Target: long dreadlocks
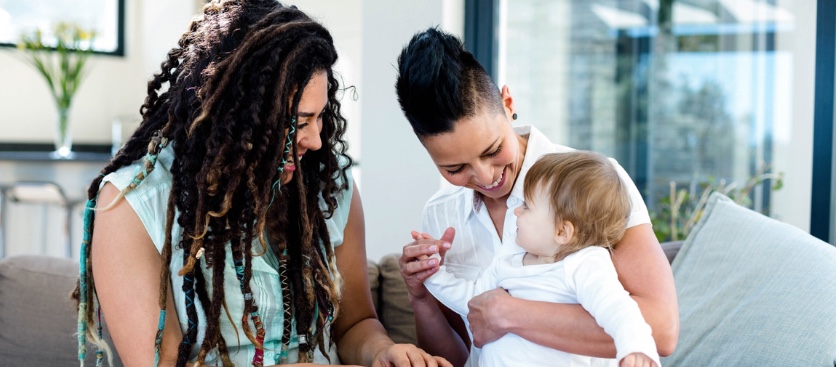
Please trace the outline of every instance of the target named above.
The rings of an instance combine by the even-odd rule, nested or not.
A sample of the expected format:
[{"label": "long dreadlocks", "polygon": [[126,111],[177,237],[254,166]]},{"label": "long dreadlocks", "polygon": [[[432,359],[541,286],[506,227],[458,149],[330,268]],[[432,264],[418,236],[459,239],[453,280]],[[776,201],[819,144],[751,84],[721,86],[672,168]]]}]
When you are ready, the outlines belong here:
[{"label": "long dreadlocks", "polygon": [[[83,361],[85,337],[102,344],[100,328],[93,319],[98,310],[90,258],[95,202],[104,176],[145,157],[145,165],[117,200],[141,183],[154,168],[158,152],[169,143],[175,156],[171,169],[172,186],[168,204],[159,301],[161,312],[156,343],[158,356],[164,322],[171,261],[182,263],[183,290],[187,301],[188,326],[179,348],[177,366],[185,366],[200,327],[194,297],[200,299],[206,314],[205,336],[196,361],[202,365],[209,351],[216,349],[225,367],[232,364],[219,326],[226,297],[244,297],[244,311],[240,326],[257,350],[253,366],[262,366],[264,330],[250,286],[254,240],[260,243],[259,251],[273,251],[279,260],[285,318],[282,346],[285,351],[292,332],[299,337],[299,362],[305,362],[317,346],[325,355],[326,333],[338,311],[341,284],[325,221],[337,207],[336,192],[348,189],[346,169],[351,163],[343,137],[346,125],[336,96],[339,86],[330,69],[338,59],[329,31],[292,6],[287,8],[274,0],[214,0],[204,7],[203,16],[195,19],[148,84],[148,94],[140,110],[143,122],[126,144],[89,186],[79,285],[74,295],[79,302],[79,355]],[[328,81],[328,103],[323,114],[322,149],[306,153],[290,184],[277,188],[286,159],[298,160],[294,135],[298,104],[306,84],[318,72],[326,72]],[[227,252],[231,253],[242,295],[227,295],[223,286]],[[171,233],[175,221],[185,232],[176,244]],[[183,249],[183,259],[172,259],[173,246]],[[210,269],[211,278],[205,279],[200,263]],[[296,330],[290,330],[291,319],[296,319]],[[326,208],[320,209],[320,199],[324,200]]]}]

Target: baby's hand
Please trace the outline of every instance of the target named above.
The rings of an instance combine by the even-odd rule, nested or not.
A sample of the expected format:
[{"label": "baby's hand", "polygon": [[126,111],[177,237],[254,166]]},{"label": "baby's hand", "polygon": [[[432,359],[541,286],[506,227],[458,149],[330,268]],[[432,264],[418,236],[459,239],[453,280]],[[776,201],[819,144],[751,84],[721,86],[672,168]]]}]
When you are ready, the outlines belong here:
[{"label": "baby's hand", "polygon": [[[455,234],[455,229],[452,227],[448,227],[445,231],[439,241],[443,241],[443,245],[438,247],[438,252],[429,256],[423,256],[417,259],[422,260],[426,259],[430,257],[435,257],[439,260],[439,265],[443,265],[445,258],[445,253],[449,250],[454,238]],[[426,233],[422,233],[415,231],[411,231],[411,236],[415,241],[428,240],[435,241],[432,236]]]},{"label": "baby's hand", "polygon": [[640,353],[632,353],[623,358],[620,362],[619,367],[658,367],[654,361],[649,357],[644,354]]}]

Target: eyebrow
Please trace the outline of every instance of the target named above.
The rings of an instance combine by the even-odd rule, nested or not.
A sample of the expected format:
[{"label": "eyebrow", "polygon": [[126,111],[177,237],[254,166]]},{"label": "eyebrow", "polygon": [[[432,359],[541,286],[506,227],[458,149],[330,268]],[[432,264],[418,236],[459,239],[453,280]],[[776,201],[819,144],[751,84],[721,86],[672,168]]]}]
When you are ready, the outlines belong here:
[{"label": "eyebrow", "polygon": [[[499,137],[479,155],[482,156],[486,155],[491,152],[492,148],[497,144],[497,142],[501,140],[501,137]],[[439,165],[439,167],[447,168],[451,168],[463,165],[462,163],[458,164],[444,165]]]},{"label": "eyebrow", "polygon": [[298,112],[297,115],[299,117],[312,117],[316,114],[312,112]]}]

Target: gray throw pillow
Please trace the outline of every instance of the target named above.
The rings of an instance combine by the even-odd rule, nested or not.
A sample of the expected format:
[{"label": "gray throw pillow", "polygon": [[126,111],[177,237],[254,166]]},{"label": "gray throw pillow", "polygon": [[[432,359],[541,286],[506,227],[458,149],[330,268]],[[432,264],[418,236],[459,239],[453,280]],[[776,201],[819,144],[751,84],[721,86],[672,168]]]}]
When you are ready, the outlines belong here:
[{"label": "gray throw pillow", "polygon": [[724,195],[713,194],[700,221],[691,233],[672,264],[680,313],[680,336],[675,352],[661,361],[665,366],[835,366],[835,248],[794,227],[737,205]]}]

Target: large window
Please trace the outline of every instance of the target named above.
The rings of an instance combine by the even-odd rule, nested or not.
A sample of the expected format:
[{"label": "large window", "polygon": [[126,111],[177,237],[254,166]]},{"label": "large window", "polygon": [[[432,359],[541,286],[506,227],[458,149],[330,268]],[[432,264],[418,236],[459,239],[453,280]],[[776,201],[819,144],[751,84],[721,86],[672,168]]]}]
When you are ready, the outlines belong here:
[{"label": "large window", "polygon": [[[499,36],[497,80],[510,88],[523,123],[535,125],[557,143],[598,151],[616,158],[629,171],[654,215],[661,217],[682,194],[697,200],[708,183],[738,193],[749,206],[808,231],[810,218],[811,162],[814,74],[815,1],[711,0],[674,1],[670,0],[508,0],[500,1],[498,22]],[[778,188],[777,174],[783,174],[783,187]]]}]

